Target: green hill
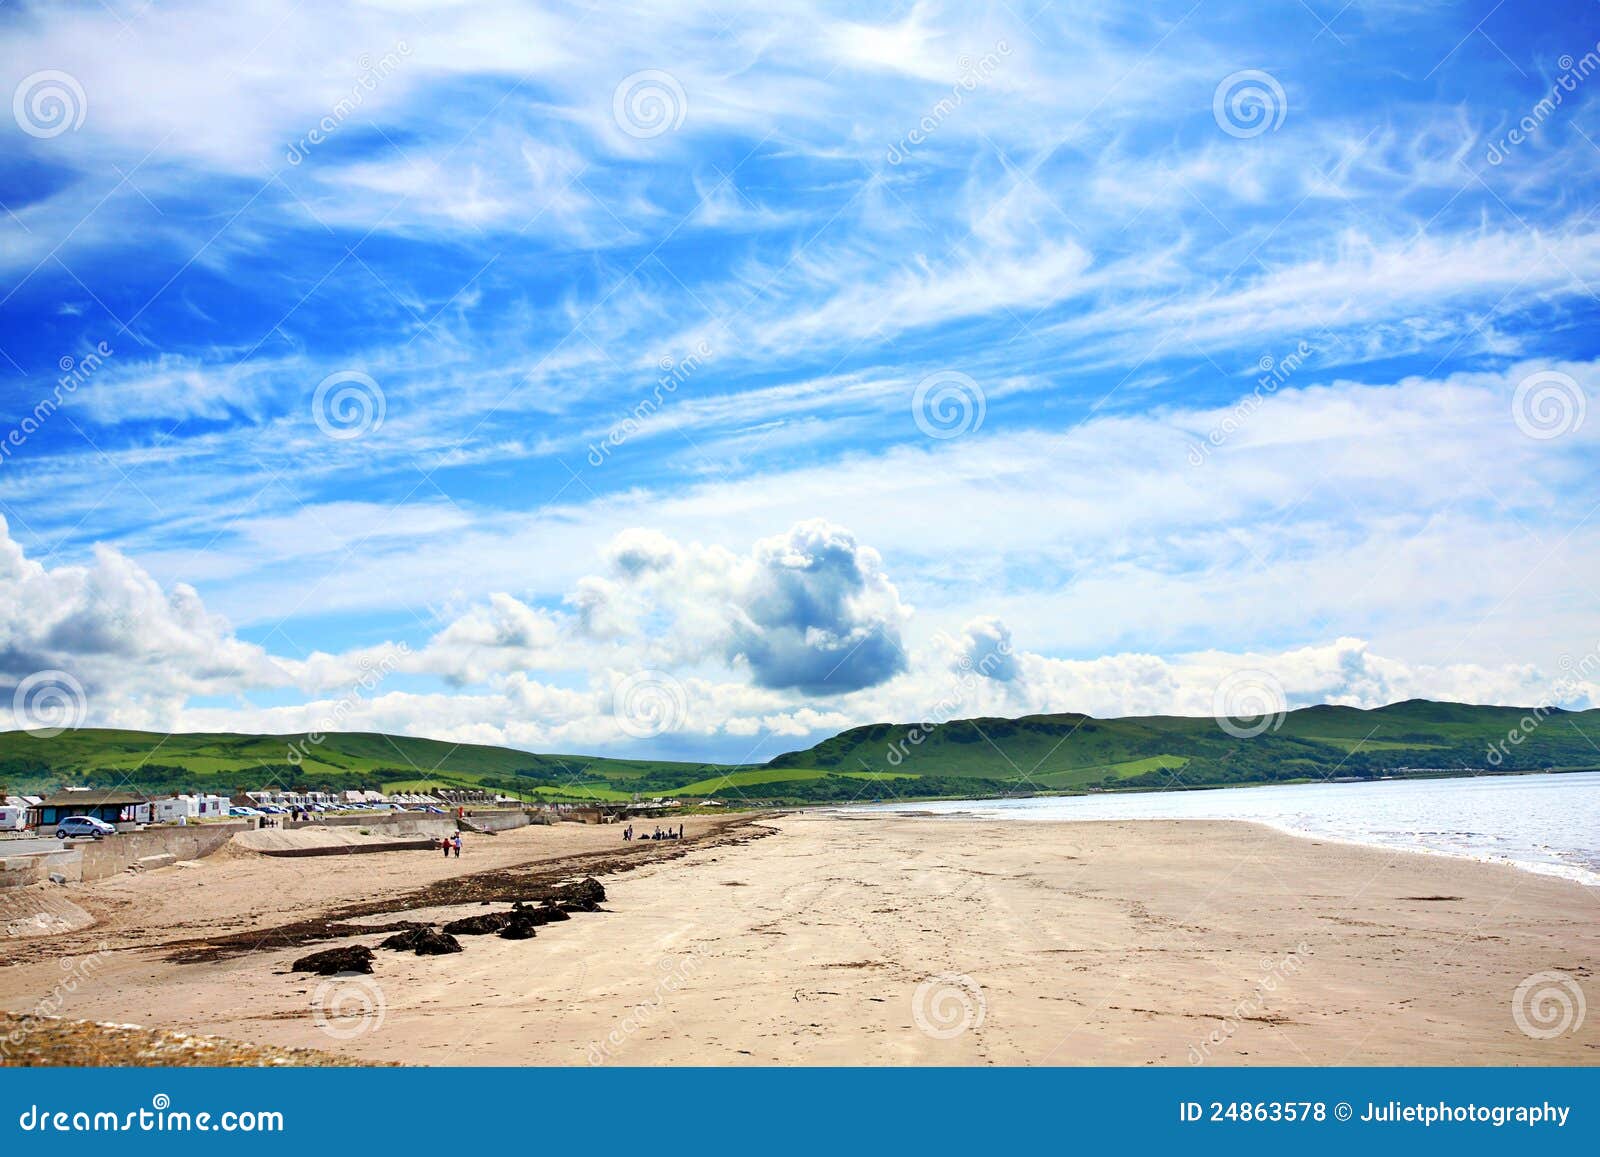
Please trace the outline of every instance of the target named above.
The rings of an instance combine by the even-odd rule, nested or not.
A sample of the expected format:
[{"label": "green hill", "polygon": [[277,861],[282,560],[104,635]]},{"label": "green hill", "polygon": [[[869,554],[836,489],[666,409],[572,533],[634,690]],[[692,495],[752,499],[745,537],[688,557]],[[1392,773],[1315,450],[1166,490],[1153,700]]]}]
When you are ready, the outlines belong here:
[{"label": "green hill", "polygon": [[151,790],[197,787],[227,790],[303,786],[343,789],[383,787],[389,790],[421,790],[428,786],[499,787],[525,794],[542,785],[563,798],[594,798],[594,789],[614,795],[632,781],[662,774],[683,783],[720,769],[699,764],[536,754],[507,748],[371,733],[244,735],[225,733],[174,734],[87,728],[69,731],[48,739],[17,731],[0,733],[0,780],[13,791],[75,783],[94,785],[124,783]]},{"label": "green hill", "polygon": [[190,788],[232,791],[266,786],[406,790],[454,786],[499,789],[528,799],[625,800],[640,796],[718,797],[731,802],[815,802],[1125,790],[1511,771],[1600,769],[1600,709],[1582,712],[1476,706],[1415,700],[1375,709],[1317,706],[1288,712],[1277,727],[1252,738],[1232,737],[1209,718],[1162,716],[1098,719],[1079,714],[957,720],[931,727],[885,723],[853,728],[807,749],[779,756],[765,764],[740,766],[535,754],[506,748],[368,733],[307,735],[163,734],[97,729],[72,730],[48,739],[21,732],[0,733],[0,782],[14,792],[78,784],[108,786],[125,783],[151,792]]},{"label": "green hill", "polygon": [[[847,770],[889,769],[942,779],[980,777],[1003,784],[1008,791],[1140,789],[1490,771],[1599,769],[1600,712],[1476,706],[1412,700],[1372,710],[1320,705],[1288,712],[1278,727],[1246,740],[1229,735],[1211,718],[1160,716],[1101,719],[1075,714],[959,720],[937,726],[925,734],[903,725],[878,724],[849,730],[808,750],[778,757],[769,765]],[[1520,745],[1508,741],[1515,728],[1528,733]]]}]

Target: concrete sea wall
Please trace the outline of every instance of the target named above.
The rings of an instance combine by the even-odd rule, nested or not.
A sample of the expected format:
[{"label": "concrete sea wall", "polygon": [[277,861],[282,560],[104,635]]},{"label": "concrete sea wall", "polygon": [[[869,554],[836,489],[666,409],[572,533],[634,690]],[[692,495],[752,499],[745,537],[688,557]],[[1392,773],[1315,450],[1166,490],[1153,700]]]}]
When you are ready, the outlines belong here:
[{"label": "concrete sea wall", "polygon": [[516,829],[527,825],[531,822],[527,812],[519,809],[514,811],[504,810],[475,812],[469,810],[462,820],[463,826],[470,830],[489,833]]},{"label": "concrete sea wall", "polygon": [[202,858],[224,847],[236,832],[247,830],[246,823],[218,823],[213,824],[150,828],[140,832],[121,833],[98,841],[78,841],[76,849],[82,856],[82,880],[89,881],[105,878],[134,866],[159,867],[181,860]]},{"label": "concrete sea wall", "polygon": [[384,835],[395,836],[439,837],[454,834],[457,828],[454,816],[442,816],[429,813],[379,813],[362,816],[332,816],[321,819],[283,822],[283,828],[293,830],[325,828],[360,828]]},{"label": "concrete sea wall", "polygon": [[104,879],[133,867],[154,868],[209,855],[226,845],[235,833],[248,829],[248,824],[235,822],[177,827],[154,827],[142,831],[120,832],[100,840],[75,839],[62,842],[48,839],[7,841],[0,845],[0,890],[46,883],[54,875],[73,883]]},{"label": "concrete sea wall", "polygon": [[[57,849],[36,853],[22,854],[22,849],[11,847],[9,856],[0,851],[0,890],[45,883],[51,875],[60,875],[72,883],[82,880],[82,856],[77,850]],[[7,841],[8,845],[24,843],[22,841]]]}]

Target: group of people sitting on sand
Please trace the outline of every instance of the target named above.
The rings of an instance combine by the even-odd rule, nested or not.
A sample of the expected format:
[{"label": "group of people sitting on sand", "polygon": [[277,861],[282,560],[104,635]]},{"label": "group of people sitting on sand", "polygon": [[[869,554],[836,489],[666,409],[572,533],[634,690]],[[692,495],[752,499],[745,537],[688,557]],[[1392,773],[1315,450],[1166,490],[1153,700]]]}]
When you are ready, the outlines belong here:
[{"label": "group of people sitting on sand", "polygon": [[623,840],[630,841],[637,839],[659,840],[682,839],[684,834],[684,827],[681,823],[675,830],[670,826],[664,830],[658,824],[652,835],[635,835],[633,825],[629,824],[623,831]]}]

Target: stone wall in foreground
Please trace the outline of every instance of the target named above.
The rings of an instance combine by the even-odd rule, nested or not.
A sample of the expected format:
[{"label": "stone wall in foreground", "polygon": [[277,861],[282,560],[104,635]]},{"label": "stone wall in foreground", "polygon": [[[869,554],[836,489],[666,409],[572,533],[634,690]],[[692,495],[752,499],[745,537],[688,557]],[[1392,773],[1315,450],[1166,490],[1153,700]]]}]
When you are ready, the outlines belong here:
[{"label": "stone wall in foreground", "polygon": [[67,849],[25,853],[27,841],[8,841],[0,846],[0,891],[46,882],[51,875],[59,875],[71,882],[81,881],[82,859],[79,851]]}]

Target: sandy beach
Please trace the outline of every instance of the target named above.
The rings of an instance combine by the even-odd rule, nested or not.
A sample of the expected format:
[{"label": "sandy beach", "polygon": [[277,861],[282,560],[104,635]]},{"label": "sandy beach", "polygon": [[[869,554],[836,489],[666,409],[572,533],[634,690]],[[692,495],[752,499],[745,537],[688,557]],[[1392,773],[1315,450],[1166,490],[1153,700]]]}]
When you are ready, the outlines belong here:
[{"label": "sandy beach", "polygon": [[[1306,840],[1245,823],[1183,821],[1028,823],[811,813],[751,819],[691,819],[683,843],[622,845],[616,829],[567,824],[471,837],[459,862],[416,851],[287,860],[233,848],[192,865],[63,889],[98,921],[86,930],[0,945],[0,1008],[25,1013],[53,996],[60,1015],[208,1034],[277,1047],[319,1049],[361,1062],[416,1064],[1288,1064],[1600,1064],[1600,1011],[1548,1037],[1548,981],[1523,982],[1551,971],[1591,1004],[1600,996],[1600,890],[1499,865]],[[377,943],[378,935],[294,944],[317,919],[442,921],[504,908],[521,880],[573,879],[596,876],[609,894],[603,910],[544,927],[529,941],[464,935],[460,954],[427,957],[379,950],[372,976],[325,978],[287,971],[291,960],[332,944]],[[76,964],[84,976],[69,994],[59,989]]]}]

